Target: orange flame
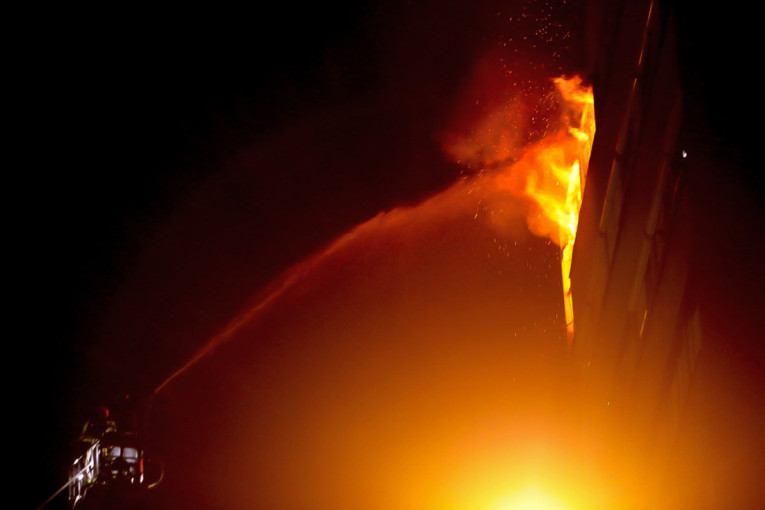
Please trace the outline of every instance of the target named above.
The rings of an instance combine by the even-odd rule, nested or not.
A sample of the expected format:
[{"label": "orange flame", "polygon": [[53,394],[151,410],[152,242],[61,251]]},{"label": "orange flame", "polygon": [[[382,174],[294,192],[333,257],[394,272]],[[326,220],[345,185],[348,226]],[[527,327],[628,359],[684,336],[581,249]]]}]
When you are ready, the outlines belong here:
[{"label": "orange flame", "polygon": [[[568,126],[567,132],[559,131],[558,136],[546,137],[531,151],[536,167],[528,175],[525,192],[539,207],[538,215],[529,219],[529,225],[532,231],[549,237],[561,247],[561,264],[567,334],[569,343],[573,337],[574,325],[570,273],[573,249],[584,187],[595,130],[594,99],[591,87],[584,87],[580,78],[576,76],[569,79],[561,77],[554,80],[567,110],[563,115],[564,124]],[[558,236],[553,232],[558,228]]]},{"label": "orange flame", "polygon": [[[595,130],[594,99],[591,86],[585,86],[579,76],[554,78],[555,90],[551,99],[559,104],[555,118],[547,121],[549,129],[538,141],[524,147],[510,133],[520,125],[528,124],[516,102],[509,102],[480,121],[467,140],[463,139],[451,143],[447,150],[459,161],[472,166],[477,163],[484,169],[494,169],[493,184],[497,191],[510,193],[513,198],[522,200],[526,206],[526,224],[533,234],[550,239],[561,248],[561,264],[567,337],[571,343],[574,325],[570,275],[572,255],[582,197]],[[503,120],[513,126],[501,126]]]}]

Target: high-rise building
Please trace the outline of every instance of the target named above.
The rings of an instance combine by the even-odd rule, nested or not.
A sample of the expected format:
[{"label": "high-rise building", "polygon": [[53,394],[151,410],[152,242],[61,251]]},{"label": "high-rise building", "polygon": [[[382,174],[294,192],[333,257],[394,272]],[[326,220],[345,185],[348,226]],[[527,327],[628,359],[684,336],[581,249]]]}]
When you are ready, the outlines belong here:
[{"label": "high-rise building", "polygon": [[[752,178],[741,140],[731,142],[736,130],[724,124],[744,119],[745,111],[724,112],[721,103],[735,109],[746,103],[739,97],[716,97],[714,92],[747,94],[745,74],[730,77],[739,83],[715,92],[711,86],[722,81],[716,74],[732,66],[715,60],[715,55],[736,59],[755,48],[735,47],[729,36],[736,27],[714,25],[694,26],[683,3],[596,0],[588,2],[583,16],[594,95],[597,130],[586,181],[571,271],[575,328],[573,349],[583,377],[585,443],[613,479],[620,501],[634,508],[752,508],[765,502],[765,411],[763,404],[763,341],[758,329],[763,303],[763,218],[757,178]],[[699,37],[713,38],[721,47],[708,56],[710,80],[700,80],[699,65],[707,65],[702,51],[713,44]]]}]

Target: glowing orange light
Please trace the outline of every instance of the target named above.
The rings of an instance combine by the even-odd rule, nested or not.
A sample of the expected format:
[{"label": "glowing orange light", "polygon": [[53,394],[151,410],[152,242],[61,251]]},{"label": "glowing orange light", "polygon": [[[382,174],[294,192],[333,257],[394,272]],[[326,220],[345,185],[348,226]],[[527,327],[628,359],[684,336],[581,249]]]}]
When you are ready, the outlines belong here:
[{"label": "glowing orange light", "polygon": [[553,495],[536,487],[532,486],[507,497],[499,500],[490,506],[488,510],[568,510],[571,508],[566,505],[559,499]]}]

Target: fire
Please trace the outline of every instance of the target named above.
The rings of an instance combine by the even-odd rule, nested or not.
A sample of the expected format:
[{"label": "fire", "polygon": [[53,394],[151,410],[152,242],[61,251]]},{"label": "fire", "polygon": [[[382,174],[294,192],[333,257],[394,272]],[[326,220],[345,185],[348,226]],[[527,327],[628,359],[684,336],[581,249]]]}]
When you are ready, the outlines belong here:
[{"label": "fire", "polygon": [[595,130],[594,102],[592,87],[584,85],[579,76],[554,78],[555,91],[543,101],[560,104],[555,110],[557,118],[547,119],[547,129],[539,139],[525,146],[516,137],[510,136],[513,127],[497,125],[503,121],[514,126],[529,123],[521,118],[523,109],[514,101],[506,103],[479,122],[469,138],[450,143],[447,149],[459,162],[472,166],[477,163],[483,170],[491,170],[490,183],[502,198],[491,206],[495,211],[505,208],[508,192],[511,199],[520,200],[525,204],[527,226],[533,234],[550,239],[560,247],[565,316],[568,341],[572,339],[574,326],[570,274],[572,255],[584,187]]},{"label": "fire", "polygon": [[[536,215],[532,214],[526,218],[532,233],[551,238],[561,249],[561,266],[567,334],[569,343],[573,336],[574,325],[570,273],[573,249],[584,187],[595,130],[594,99],[591,87],[584,87],[580,77],[569,78],[557,77],[554,82],[563,102],[562,122],[565,129],[546,137],[529,149],[518,163],[524,171],[525,179],[524,195],[533,200],[536,206]],[[502,174],[500,180],[506,179],[508,175]]]}]

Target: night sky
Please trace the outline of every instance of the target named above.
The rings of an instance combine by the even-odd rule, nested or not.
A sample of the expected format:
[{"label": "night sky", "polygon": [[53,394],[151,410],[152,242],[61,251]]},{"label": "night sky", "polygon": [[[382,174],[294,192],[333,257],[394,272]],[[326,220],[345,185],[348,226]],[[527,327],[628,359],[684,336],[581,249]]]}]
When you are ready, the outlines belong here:
[{"label": "night sky", "polygon": [[[444,134],[481,113],[481,106],[467,100],[476,63],[483,57],[501,58],[517,72],[508,88],[517,91],[582,67],[577,43],[578,9],[570,3],[518,2],[510,5],[488,0],[480,2],[377,2],[299,7],[287,4],[258,7],[256,12],[119,10],[48,12],[21,37],[14,114],[17,159],[9,170],[13,301],[9,342],[22,347],[23,379],[17,422],[31,425],[32,453],[24,462],[25,505],[37,505],[65,482],[71,447],[94,405],[113,402],[125,393],[146,397],[275,277],[355,225],[395,207],[415,204],[454,183],[465,171],[443,154]],[[713,50],[701,27],[685,20],[687,72],[697,104],[709,105],[698,124],[712,127],[723,154],[738,157],[742,184],[756,200],[762,197],[762,177],[750,171],[749,138],[737,121],[745,116],[745,100],[737,95],[727,108],[708,100],[717,90],[734,88],[717,73],[704,74],[700,55]],[[729,73],[738,60],[725,59],[726,49],[741,48],[741,33],[721,29],[714,51],[717,66]],[[541,20],[556,27],[550,42],[534,38]],[[178,395],[177,414],[185,416],[192,404]],[[324,324],[314,308],[306,322]],[[536,251],[545,252],[545,244],[525,239]],[[737,73],[742,90],[752,77]],[[267,358],[279,355],[277,347],[260,354]],[[299,307],[317,299],[309,291]],[[496,91],[483,90],[488,101]]]}]

